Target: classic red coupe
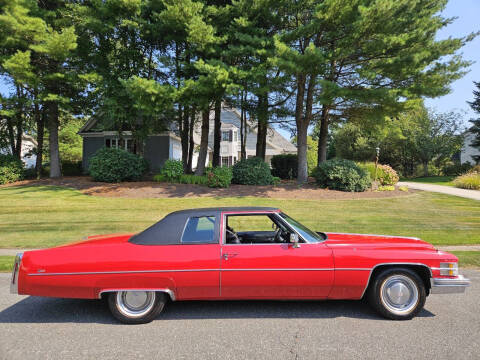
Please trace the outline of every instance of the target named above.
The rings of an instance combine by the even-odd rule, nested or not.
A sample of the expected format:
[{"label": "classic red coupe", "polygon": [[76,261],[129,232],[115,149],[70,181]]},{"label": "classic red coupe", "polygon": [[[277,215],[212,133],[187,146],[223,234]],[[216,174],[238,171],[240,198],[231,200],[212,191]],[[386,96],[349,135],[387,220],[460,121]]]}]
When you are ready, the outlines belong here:
[{"label": "classic red coupe", "polygon": [[430,244],[416,238],[376,235],[325,233],[312,231],[276,208],[214,208],[185,210],[172,213],[139,234],[93,236],[84,241],[54,248],[27,252],[16,256],[11,283],[11,291],[18,294],[70,298],[107,298],[111,312],[119,320],[125,323],[144,323],[152,321],[163,309],[168,300],[284,299],[360,299],[366,296],[374,308],[385,317],[399,320],[412,318],[423,308],[428,293],[462,293],[471,282],[458,273],[458,259],[453,255],[436,249]]}]

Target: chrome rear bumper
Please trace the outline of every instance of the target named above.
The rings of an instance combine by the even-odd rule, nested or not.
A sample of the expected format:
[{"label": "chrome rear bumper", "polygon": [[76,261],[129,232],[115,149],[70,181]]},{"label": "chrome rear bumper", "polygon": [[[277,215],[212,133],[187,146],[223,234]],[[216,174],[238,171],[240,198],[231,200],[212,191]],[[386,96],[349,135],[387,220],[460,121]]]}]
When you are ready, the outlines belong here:
[{"label": "chrome rear bumper", "polygon": [[10,284],[10,293],[14,294],[18,294],[18,279],[19,271],[23,255],[23,253],[18,253],[16,256],[12,272],[12,276]]},{"label": "chrome rear bumper", "polygon": [[470,280],[466,278],[462,275],[458,275],[457,277],[453,278],[430,278],[431,284],[431,293],[435,294],[463,293],[466,287],[470,286],[471,282]]}]

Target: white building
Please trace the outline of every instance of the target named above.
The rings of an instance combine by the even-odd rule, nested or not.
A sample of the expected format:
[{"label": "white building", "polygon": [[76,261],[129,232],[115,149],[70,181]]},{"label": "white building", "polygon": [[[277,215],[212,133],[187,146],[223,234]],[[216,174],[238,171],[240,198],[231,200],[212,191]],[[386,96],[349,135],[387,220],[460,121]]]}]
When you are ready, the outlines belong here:
[{"label": "white building", "polygon": [[[21,158],[26,168],[31,168],[35,167],[36,163],[36,155],[34,151],[37,147],[37,142],[33,137],[24,134],[22,137],[22,141]],[[6,148],[0,149],[0,154],[11,154],[10,146]]]}]

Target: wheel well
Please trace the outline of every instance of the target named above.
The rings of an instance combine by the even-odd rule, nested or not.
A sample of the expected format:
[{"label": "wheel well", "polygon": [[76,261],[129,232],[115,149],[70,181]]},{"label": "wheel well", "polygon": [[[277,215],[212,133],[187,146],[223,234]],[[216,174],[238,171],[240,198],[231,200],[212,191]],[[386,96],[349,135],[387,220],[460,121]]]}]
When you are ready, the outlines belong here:
[{"label": "wheel well", "polygon": [[[171,301],[175,301],[176,299],[174,292],[169,289],[147,289],[145,290],[159,292],[165,294],[167,298]],[[119,289],[117,290],[110,290],[100,291],[99,294],[99,299],[107,299],[109,294],[109,293],[126,290],[136,290],[134,289]]]},{"label": "wheel well", "polygon": [[408,269],[415,272],[422,280],[425,286],[426,292],[428,297],[430,291],[431,285],[430,281],[431,275],[430,269],[426,265],[406,264],[386,264],[384,265],[380,265],[374,268],[370,276],[364,295],[366,294],[369,288],[376,276],[381,272],[386,269],[396,268],[397,269]]}]

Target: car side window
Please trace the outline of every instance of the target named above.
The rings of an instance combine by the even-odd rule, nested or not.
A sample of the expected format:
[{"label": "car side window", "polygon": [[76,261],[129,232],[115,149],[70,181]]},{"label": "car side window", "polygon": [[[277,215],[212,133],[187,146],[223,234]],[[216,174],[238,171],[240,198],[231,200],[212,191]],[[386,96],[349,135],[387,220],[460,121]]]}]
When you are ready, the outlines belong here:
[{"label": "car side window", "polygon": [[215,243],[215,216],[203,216],[201,217],[190,217],[188,220],[183,233],[182,239],[182,243],[187,244],[194,244]]}]

